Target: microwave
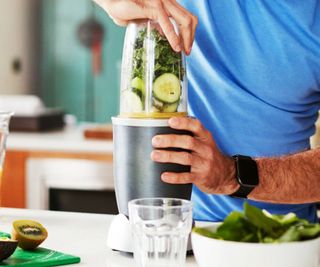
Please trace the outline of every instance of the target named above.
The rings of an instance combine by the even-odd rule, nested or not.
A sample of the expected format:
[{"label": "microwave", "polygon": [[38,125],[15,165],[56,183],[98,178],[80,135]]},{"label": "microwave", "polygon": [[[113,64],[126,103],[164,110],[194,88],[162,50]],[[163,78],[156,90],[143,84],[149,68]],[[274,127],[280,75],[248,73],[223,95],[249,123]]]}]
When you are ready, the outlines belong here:
[{"label": "microwave", "polygon": [[93,213],[116,214],[118,213],[114,188],[113,170],[113,166],[111,162],[96,161],[77,159],[42,159],[32,158],[27,161],[26,168],[26,198],[27,208],[32,209],[39,209],[61,211],[82,212]]}]

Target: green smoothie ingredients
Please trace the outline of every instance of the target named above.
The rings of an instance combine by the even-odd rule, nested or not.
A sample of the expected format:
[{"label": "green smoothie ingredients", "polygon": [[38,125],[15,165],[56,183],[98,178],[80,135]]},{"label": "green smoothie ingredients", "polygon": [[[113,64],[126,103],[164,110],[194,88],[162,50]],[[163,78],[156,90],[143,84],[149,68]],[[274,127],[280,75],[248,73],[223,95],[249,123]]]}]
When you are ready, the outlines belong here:
[{"label": "green smoothie ingredients", "polygon": [[[146,98],[146,68],[149,67],[153,70],[152,81],[152,96],[149,96],[152,101],[151,111],[169,113],[177,112],[182,92],[181,83],[184,77],[184,70],[181,53],[177,53],[173,50],[165,37],[156,29],[152,29],[148,37],[147,34],[147,28],[144,28],[139,31],[134,47],[133,62],[133,67],[131,81],[131,92],[135,94],[137,97],[127,93],[127,90],[122,93],[122,101],[125,101],[128,112],[139,112],[144,111]],[[151,58],[147,58],[146,54],[146,50],[150,51],[150,46],[153,52],[149,53]],[[136,103],[138,99],[141,103]]]},{"label": "green smoothie ingredients", "polygon": [[193,231],[205,236],[212,238],[233,241],[259,243],[277,243],[299,241],[313,239],[320,236],[320,224],[313,224],[303,219],[298,218],[294,213],[289,213],[285,215],[272,215],[265,211],[245,203],[243,213],[237,211],[231,212],[221,225],[214,232],[205,228],[195,227]]}]

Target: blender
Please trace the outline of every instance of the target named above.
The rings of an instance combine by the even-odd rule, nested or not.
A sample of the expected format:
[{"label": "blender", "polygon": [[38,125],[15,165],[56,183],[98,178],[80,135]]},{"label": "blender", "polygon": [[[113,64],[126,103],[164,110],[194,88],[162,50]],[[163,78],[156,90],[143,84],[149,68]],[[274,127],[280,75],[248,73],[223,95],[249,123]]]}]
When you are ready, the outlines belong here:
[{"label": "blender", "polygon": [[[150,156],[153,149],[151,140],[157,134],[174,134],[191,135],[190,132],[172,129],[168,125],[168,118],[175,116],[187,116],[187,92],[186,71],[184,55],[173,50],[163,33],[157,22],[148,20],[131,22],[127,27],[124,44],[121,73],[120,114],[112,119],[113,126],[115,191],[119,213],[111,223],[107,241],[107,245],[114,250],[125,252],[132,252],[131,236],[128,215],[128,203],[131,199],[157,197],[191,199],[192,184],[178,185],[163,183],[160,177],[163,172],[190,172],[190,166],[168,163],[158,163],[151,160]],[[171,148],[169,150],[181,151],[183,149]]]}]

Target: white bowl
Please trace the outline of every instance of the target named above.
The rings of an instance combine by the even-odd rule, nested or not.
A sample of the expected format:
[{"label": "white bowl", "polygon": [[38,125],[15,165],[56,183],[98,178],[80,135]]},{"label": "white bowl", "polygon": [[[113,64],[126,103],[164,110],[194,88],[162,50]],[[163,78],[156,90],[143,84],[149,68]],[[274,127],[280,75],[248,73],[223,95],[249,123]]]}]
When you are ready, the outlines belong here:
[{"label": "white bowl", "polygon": [[[194,255],[199,267],[320,267],[320,238],[306,241],[275,244],[248,243],[219,240],[206,237],[192,231],[192,245]],[[218,225],[204,227],[209,230],[215,230]]]}]

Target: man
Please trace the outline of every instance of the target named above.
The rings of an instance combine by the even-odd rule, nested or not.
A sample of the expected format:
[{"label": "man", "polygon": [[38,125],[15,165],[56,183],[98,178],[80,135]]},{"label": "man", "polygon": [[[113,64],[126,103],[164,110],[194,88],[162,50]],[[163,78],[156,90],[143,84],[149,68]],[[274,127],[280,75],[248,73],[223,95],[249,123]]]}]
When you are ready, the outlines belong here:
[{"label": "man", "polygon": [[[314,126],[320,106],[320,0],[296,1],[269,1],[181,0],[179,4],[174,0],[96,0],[119,25],[126,25],[131,19],[146,18],[153,19],[158,21],[174,50],[178,51],[183,50],[189,55],[187,62],[189,85],[189,102],[190,114],[196,118],[173,118],[169,120],[170,126],[177,129],[189,130],[194,133],[194,137],[169,135],[153,137],[154,150],[151,156],[154,161],[191,165],[191,173],[163,173],[161,177],[163,181],[170,183],[193,183],[194,217],[199,220],[221,221],[232,210],[240,210],[245,199],[233,196],[247,197],[251,203],[272,213],[281,213],[294,212],[299,216],[316,222],[316,207],[314,203],[320,200],[320,149],[309,150],[309,138],[314,132]],[[176,147],[190,149],[191,153],[156,150],[164,147]],[[180,29],[180,37],[176,36],[168,17],[175,19]],[[231,158],[235,154],[245,155]]]}]

